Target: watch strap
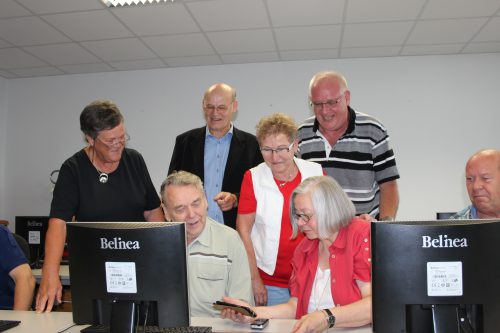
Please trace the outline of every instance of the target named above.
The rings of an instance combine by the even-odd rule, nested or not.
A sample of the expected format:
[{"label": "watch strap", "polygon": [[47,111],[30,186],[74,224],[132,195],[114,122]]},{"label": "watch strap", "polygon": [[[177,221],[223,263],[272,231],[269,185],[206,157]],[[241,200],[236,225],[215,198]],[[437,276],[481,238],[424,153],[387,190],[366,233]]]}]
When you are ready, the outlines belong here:
[{"label": "watch strap", "polygon": [[328,328],[330,328],[334,327],[336,318],[335,317],[331,311],[330,309],[326,308],[322,310],[327,314],[327,315],[326,319],[328,324]]}]

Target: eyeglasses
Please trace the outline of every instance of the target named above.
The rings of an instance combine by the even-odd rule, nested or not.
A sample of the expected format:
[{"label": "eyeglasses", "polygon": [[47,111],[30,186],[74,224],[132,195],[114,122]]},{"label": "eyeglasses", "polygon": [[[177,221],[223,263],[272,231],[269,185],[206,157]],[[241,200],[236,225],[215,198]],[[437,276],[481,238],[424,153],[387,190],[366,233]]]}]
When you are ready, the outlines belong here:
[{"label": "eyeglasses", "polygon": [[125,134],[125,135],[119,138],[115,138],[107,140],[103,140],[98,137],[96,137],[96,140],[98,140],[102,143],[109,148],[111,148],[118,145],[124,145],[130,140],[130,136],[127,134]]},{"label": "eyeglasses", "polygon": [[229,109],[231,105],[226,105],[222,104],[217,106],[209,104],[205,105],[204,106],[205,111],[209,112],[213,112],[216,110],[219,112],[225,112]]},{"label": "eyeglasses", "polygon": [[294,143],[294,141],[292,141],[292,143],[287,147],[279,147],[275,149],[266,147],[265,148],[261,148],[260,150],[263,155],[267,155],[270,156],[274,153],[273,152],[277,154],[283,154],[287,153],[291,151]]},{"label": "eyeglasses", "polygon": [[327,100],[326,102],[310,101],[310,105],[314,110],[315,111],[321,111],[325,106],[330,109],[332,109],[337,106],[340,102],[342,98],[345,94],[345,92],[335,99],[331,100]]},{"label": "eyeglasses", "polygon": [[309,223],[311,219],[314,215],[315,214],[306,214],[294,213],[296,220],[302,219],[305,223]]}]

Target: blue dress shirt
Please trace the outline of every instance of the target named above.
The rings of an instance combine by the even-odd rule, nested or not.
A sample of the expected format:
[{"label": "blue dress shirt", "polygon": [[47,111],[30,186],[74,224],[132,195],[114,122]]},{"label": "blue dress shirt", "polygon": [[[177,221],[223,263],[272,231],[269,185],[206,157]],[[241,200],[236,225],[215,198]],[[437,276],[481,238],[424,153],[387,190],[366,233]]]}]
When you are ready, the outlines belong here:
[{"label": "blue dress shirt", "polygon": [[219,206],[213,199],[221,190],[226,165],[229,153],[230,145],[233,133],[233,125],[231,124],[230,130],[225,135],[219,139],[212,135],[207,126],[205,139],[204,158],[204,186],[208,204],[208,216],[218,222],[224,224],[224,220],[222,212]]}]

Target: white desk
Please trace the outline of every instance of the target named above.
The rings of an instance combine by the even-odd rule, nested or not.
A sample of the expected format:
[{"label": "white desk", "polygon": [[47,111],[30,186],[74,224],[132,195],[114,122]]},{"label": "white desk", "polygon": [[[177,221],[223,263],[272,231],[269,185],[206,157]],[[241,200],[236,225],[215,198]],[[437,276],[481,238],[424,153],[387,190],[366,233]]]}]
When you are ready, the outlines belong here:
[{"label": "white desk", "polygon": [[[87,326],[73,326],[72,318],[72,314],[68,312],[57,312],[38,314],[32,311],[14,311],[0,310],[0,319],[7,320],[21,320],[20,325],[7,331],[9,333],[71,333],[79,333],[82,328]],[[290,332],[295,320],[275,319],[270,320],[270,325],[263,330],[251,330],[248,324],[241,324],[218,318],[210,318],[194,317],[191,324],[194,326],[211,326],[213,332],[226,333],[254,332],[273,333],[286,333]],[[337,332],[348,333],[372,333],[371,326],[366,326],[361,328],[348,329],[336,328],[327,331],[333,333]]]},{"label": "white desk", "polygon": [[[61,284],[64,286],[68,286],[70,285],[69,266],[70,265],[61,265],[59,271],[59,275],[61,280]],[[40,283],[42,275],[42,269],[33,269],[32,271],[38,285]]]}]

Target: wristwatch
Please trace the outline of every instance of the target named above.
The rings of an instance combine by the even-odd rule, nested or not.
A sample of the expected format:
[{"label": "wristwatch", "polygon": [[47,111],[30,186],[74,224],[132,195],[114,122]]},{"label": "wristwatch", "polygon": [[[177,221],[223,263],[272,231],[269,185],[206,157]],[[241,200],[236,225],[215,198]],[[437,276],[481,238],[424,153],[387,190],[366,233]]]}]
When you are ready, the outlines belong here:
[{"label": "wristwatch", "polygon": [[330,328],[334,327],[336,319],[336,318],[328,308],[326,308],[322,310],[327,314],[327,315],[326,319],[328,324],[328,328]]}]

